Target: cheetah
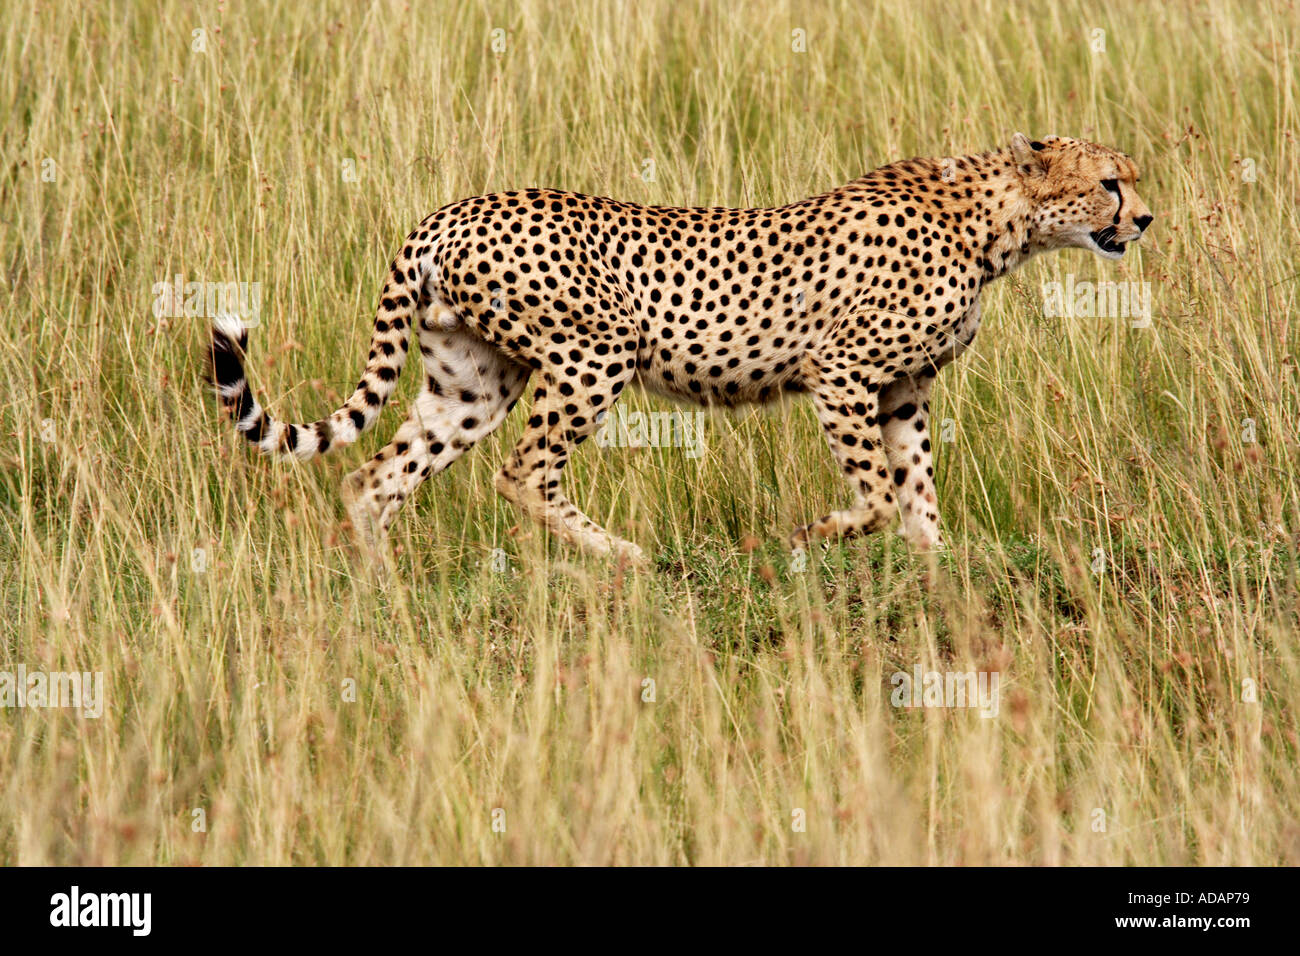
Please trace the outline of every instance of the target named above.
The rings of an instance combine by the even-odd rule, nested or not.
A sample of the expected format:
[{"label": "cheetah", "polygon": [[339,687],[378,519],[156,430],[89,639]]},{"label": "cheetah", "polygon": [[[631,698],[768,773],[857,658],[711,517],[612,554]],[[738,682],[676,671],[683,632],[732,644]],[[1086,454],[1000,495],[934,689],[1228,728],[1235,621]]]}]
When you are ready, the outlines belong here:
[{"label": "cheetah", "polygon": [[600,527],[565,496],[560,475],[576,446],[594,433],[626,387],[632,383],[680,401],[720,406],[762,403],[789,393],[808,393],[833,456],[853,492],[853,502],[793,531],[790,545],[879,530],[900,517],[899,533],[919,552],[942,548],[927,419],[935,374],[969,347],[980,326],[980,293],[985,286],[1041,251],[1075,247],[1118,260],[1154,218],[1135,190],[1139,171],[1130,156],[1103,146],[1057,135],[1033,141],[1018,132],[1006,148],[973,156],[898,161],[821,195],[778,208],[660,208],[537,187],[455,201],[428,216],[411,232],[392,264],[379,300],[365,373],[348,400],[330,416],[307,425],[276,421],[256,401],[243,369],[248,328],[228,315],[213,322],[210,376],[239,433],[266,453],[305,460],[356,441],[392,395],[415,333],[424,369],[424,385],[391,442],[343,480],[343,496],[351,524],[364,543],[378,548],[400,507],[429,476],[442,471],[501,424],[533,377],[532,408],[522,437],[494,478],[497,491],[560,538],[587,551],[644,565],[642,549]]}]

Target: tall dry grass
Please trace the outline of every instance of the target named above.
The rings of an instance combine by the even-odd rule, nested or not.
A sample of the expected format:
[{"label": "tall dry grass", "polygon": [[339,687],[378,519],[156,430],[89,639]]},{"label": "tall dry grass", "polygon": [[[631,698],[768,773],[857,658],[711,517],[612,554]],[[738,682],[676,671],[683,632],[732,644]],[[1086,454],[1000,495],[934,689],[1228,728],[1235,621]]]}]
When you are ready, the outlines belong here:
[{"label": "tall dry grass", "polygon": [[[103,671],[107,703],[98,721],[67,710],[0,709],[0,863],[790,863],[1267,864],[1300,862],[1297,714],[1298,385],[1296,5],[1289,3],[759,3],[329,3],[326,18],[302,5],[6,3],[0,22],[0,368],[5,389],[0,408],[0,668]],[[406,410],[399,399],[357,449],[305,468],[252,460],[198,379],[206,319],[154,317],[154,284],[169,279],[261,283],[261,322],[251,341],[252,375],[278,414],[316,418],[349,389],[361,366],[380,280],[400,238],[427,212],[466,194],[538,184],[667,204],[772,205],[826,190],[894,158],[984,151],[1019,130],[1094,138],[1138,157],[1144,197],[1159,217],[1146,243],[1116,265],[1074,251],[1039,260],[990,290],[977,346],[940,379],[933,415],[953,422],[936,464],[949,552],[932,567],[888,534],[815,553],[803,571],[780,546],[788,530],[846,499],[807,406],[710,417],[704,455],[585,446],[567,475],[573,499],[656,554],[659,572],[635,577],[559,548],[492,494],[490,477],[519,433],[523,412],[422,492],[395,529],[396,573],[381,576],[354,558],[340,529],[339,477],[386,441]],[[997,671],[1000,713],[891,707],[891,674],[915,669]],[[1151,283],[1153,321],[1045,315],[1043,284],[1068,277]]]}]

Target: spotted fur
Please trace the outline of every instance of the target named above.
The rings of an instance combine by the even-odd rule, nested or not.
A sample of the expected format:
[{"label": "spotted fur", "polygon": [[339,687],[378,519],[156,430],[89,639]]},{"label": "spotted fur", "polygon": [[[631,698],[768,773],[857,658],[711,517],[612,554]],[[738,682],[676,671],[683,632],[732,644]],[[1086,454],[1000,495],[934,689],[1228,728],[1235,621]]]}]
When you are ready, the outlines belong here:
[{"label": "spotted fur", "polygon": [[223,318],[213,328],[211,350],[213,381],[245,437],[265,452],[305,459],[356,440],[391,396],[416,331],[425,384],[392,442],[345,480],[344,495],[354,528],[376,546],[401,506],[421,484],[499,426],[533,377],[532,409],[523,436],[495,478],[496,490],[562,538],[596,553],[615,552],[640,562],[640,548],[601,529],[564,496],[559,479],[570,456],[631,382],[678,399],[727,406],[766,401],[786,392],[808,392],[838,466],[852,488],[854,503],[795,531],[790,543],[797,548],[818,537],[878,530],[901,514],[901,533],[919,550],[941,547],[928,426],[930,392],[936,372],[967,348],[980,327],[979,295],[985,285],[1040,251],[1077,246],[1117,259],[1153,218],[1134,190],[1138,171],[1129,157],[1104,147],[1057,136],[1033,143],[1018,133],[1007,149],[962,158],[909,160],[882,167],[838,189],[778,209],[651,207],[541,188],[475,197],[446,206],[419,223],[394,261],[380,297],[365,373],[348,400],[327,418],[307,425],[275,421],[254,400],[241,363],[248,333],[235,319]]}]

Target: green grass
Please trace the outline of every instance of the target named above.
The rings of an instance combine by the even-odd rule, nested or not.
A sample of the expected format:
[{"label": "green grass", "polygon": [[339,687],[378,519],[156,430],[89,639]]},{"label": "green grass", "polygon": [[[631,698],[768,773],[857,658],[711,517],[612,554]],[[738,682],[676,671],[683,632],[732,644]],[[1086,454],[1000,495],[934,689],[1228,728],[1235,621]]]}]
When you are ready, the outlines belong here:
[{"label": "green grass", "polygon": [[[9,6],[0,26],[0,437],[0,668],[103,671],[107,705],[99,721],[64,710],[0,709],[0,863],[454,863],[1300,864],[1297,463],[1300,459],[1297,22],[1283,3],[838,3],[719,5],[700,3],[330,4],[328,15],[288,5],[110,3]],[[891,533],[814,552],[801,572],[781,544],[790,529],[847,498],[807,404],[709,416],[704,455],[584,446],[566,475],[571,497],[600,522],[647,547],[660,570],[636,576],[561,548],[492,493],[491,477],[520,433],[525,409],[422,492],[398,521],[391,575],[359,561],[341,527],[340,477],[387,441],[416,385],[409,380],[361,446],[305,468],[253,459],[199,380],[208,320],[153,316],[157,281],[261,282],[261,324],[252,332],[250,373],[269,408],[287,419],[318,418],[357,380],[381,280],[401,238],[428,212],[461,196],[537,184],[672,205],[776,205],[821,192],[898,157],[970,153],[1005,145],[1014,130],[1096,139],[1135,155],[1156,225],[1120,264],[1072,251],[1040,259],[989,290],[976,347],[940,377],[933,412],[956,440],[937,444],[938,493],[950,550],[932,566]],[[890,674],[915,668],[999,672],[1001,712],[892,708]],[[1044,315],[1042,285],[1066,277],[1151,282],[1153,322]]]}]

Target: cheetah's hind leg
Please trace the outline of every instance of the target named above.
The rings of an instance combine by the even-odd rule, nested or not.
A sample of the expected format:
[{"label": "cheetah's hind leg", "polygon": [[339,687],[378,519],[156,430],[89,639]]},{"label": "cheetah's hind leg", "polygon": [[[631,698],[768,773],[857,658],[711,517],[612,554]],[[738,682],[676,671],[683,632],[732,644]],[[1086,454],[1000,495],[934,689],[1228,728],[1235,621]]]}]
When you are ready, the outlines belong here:
[{"label": "cheetah's hind leg", "polygon": [[520,395],[531,369],[514,361],[464,327],[450,329],[438,323],[436,304],[419,322],[419,339],[426,375],[425,384],[391,442],[370,460],[345,478],[342,491],[347,512],[359,545],[372,555],[384,555],[387,530],[405,502],[427,477],[442,471],[501,424]]},{"label": "cheetah's hind leg", "polygon": [[631,365],[612,381],[600,381],[595,375],[563,377],[546,371],[543,384],[536,389],[532,414],[520,442],[496,476],[496,489],[528,516],[543,523],[555,536],[594,555],[614,555],[636,568],[645,569],[650,565],[640,546],[611,534],[587,516],[565,496],[559,479],[575,447],[598,429],[597,414],[609,409],[632,374]]}]

